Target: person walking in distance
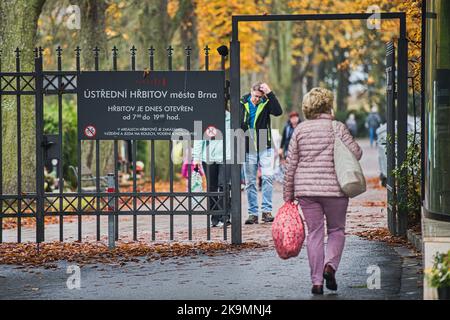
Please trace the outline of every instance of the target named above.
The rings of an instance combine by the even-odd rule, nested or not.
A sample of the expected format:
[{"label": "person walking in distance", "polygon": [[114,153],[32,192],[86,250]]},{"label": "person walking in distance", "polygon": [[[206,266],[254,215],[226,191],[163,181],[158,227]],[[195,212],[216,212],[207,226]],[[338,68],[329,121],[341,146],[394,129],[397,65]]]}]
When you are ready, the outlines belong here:
[{"label": "person walking in distance", "polygon": [[382,121],[377,108],[375,105],[374,107],[372,107],[371,111],[368,116],[367,116],[365,125],[369,132],[370,141],[370,145],[372,148],[374,141],[376,144],[376,130],[380,125]]},{"label": "person walking in distance", "polygon": [[299,114],[297,111],[291,111],[289,114],[289,118],[283,130],[281,143],[279,153],[281,159],[285,160],[287,156],[289,143],[293,133],[294,129],[296,128],[300,121]]},{"label": "person walking in distance", "polygon": [[356,116],[352,113],[350,114],[349,115],[347,121],[346,119],[346,124],[353,137],[355,137],[356,139],[357,133],[357,123],[355,117]]}]

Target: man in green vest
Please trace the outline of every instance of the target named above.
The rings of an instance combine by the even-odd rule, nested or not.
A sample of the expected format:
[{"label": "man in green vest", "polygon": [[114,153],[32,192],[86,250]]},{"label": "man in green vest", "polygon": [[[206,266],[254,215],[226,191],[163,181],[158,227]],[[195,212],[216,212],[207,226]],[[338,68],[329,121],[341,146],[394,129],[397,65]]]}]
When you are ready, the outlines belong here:
[{"label": "man in green vest", "polygon": [[257,224],[259,219],[257,181],[258,166],[261,168],[262,182],[262,194],[263,196],[261,209],[263,222],[273,222],[272,209],[272,199],[274,164],[274,150],[272,146],[271,125],[271,116],[278,116],[282,115],[282,109],[275,95],[266,83],[258,82],[253,85],[249,94],[243,96],[241,100],[241,128],[246,133],[246,152],[244,168],[249,216],[245,223],[248,224]]}]

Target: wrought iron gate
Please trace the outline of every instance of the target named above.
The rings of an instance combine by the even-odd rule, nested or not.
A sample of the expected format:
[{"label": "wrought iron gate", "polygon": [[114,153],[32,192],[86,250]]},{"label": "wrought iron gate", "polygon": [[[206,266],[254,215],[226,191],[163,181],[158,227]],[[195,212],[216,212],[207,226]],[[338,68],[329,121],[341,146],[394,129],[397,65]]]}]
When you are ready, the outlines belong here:
[{"label": "wrought iron gate", "polygon": [[[3,125],[2,116],[5,111],[1,103],[7,98],[16,100],[17,130],[17,192],[3,192],[3,178],[2,169],[7,168],[3,162],[3,152],[9,152],[2,147],[0,149],[0,242],[4,241],[4,231],[7,222],[13,221],[17,232],[15,241],[21,242],[22,238],[24,221],[35,221],[35,242],[42,242],[46,240],[46,230],[56,227],[46,223],[46,219],[52,217],[57,219],[58,233],[60,242],[66,240],[64,218],[72,217],[77,225],[75,240],[82,241],[85,235],[94,236],[94,240],[101,240],[105,234],[101,227],[101,217],[114,217],[114,226],[115,240],[121,239],[119,217],[131,217],[132,239],[139,240],[138,217],[147,216],[151,218],[151,227],[148,234],[151,240],[175,240],[175,217],[184,216],[187,220],[187,236],[185,240],[193,240],[193,217],[206,217],[206,239],[211,241],[211,226],[210,217],[214,215],[230,217],[230,189],[240,189],[240,184],[230,186],[226,184],[223,190],[196,192],[191,192],[191,166],[188,166],[187,192],[174,191],[174,164],[171,156],[168,164],[169,170],[169,189],[166,193],[156,191],[155,152],[155,140],[150,140],[150,160],[151,190],[143,192],[138,188],[136,158],[137,152],[137,141],[130,141],[133,169],[131,190],[122,191],[119,181],[119,144],[117,140],[113,142],[114,172],[109,173],[107,189],[102,183],[103,179],[100,175],[100,145],[103,141],[95,140],[95,173],[92,177],[94,184],[93,190],[83,190],[82,142],[78,139],[77,147],[77,163],[70,164],[77,177],[77,188],[71,192],[65,192],[63,153],[64,149],[63,136],[63,96],[77,94],[77,81],[81,71],[79,46],[75,51],[76,70],[72,71],[62,70],[62,50],[59,46],[56,51],[57,59],[57,71],[44,71],[43,60],[43,50],[39,48],[34,49],[34,72],[21,72],[21,50],[16,50],[16,70],[12,72],[2,72],[0,59],[0,123]],[[22,167],[29,164],[23,163],[21,155],[21,100],[25,96],[34,96],[36,158],[35,171],[36,177],[35,191],[25,193],[22,187]],[[45,99],[48,95],[57,97],[58,115],[58,131],[54,134],[44,134],[44,119]],[[57,159],[56,173],[59,178],[57,192],[46,192],[44,166],[49,158]],[[232,227],[232,243],[241,243],[240,231],[236,232],[240,225],[240,207],[233,206]],[[157,237],[157,219],[160,216],[168,217],[168,239]],[[210,49],[207,45],[204,49],[204,72],[210,71]],[[191,47],[186,47],[185,52],[185,71],[191,71]],[[173,47],[167,48],[167,71],[173,70]],[[148,54],[149,72],[154,70],[155,50],[151,47]],[[130,51],[131,70],[136,71],[136,49],[133,45]],[[112,70],[117,71],[118,50],[115,46],[112,50]],[[94,230],[84,231],[83,217],[91,217]],[[95,48],[93,52],[95,64],[95,71],[99,71],[99,49]],[[225,222],[223,228],[223,240],[227,240],[229,228]],[[221,66],[224,71],[227,55],[221,55]],[[174,147],[173,141],[168,140],[169,155]],[[239,172],[239,167],[231,165],[232,173]],[[3,127],[0,133],[0,142],[2,138]]]}]

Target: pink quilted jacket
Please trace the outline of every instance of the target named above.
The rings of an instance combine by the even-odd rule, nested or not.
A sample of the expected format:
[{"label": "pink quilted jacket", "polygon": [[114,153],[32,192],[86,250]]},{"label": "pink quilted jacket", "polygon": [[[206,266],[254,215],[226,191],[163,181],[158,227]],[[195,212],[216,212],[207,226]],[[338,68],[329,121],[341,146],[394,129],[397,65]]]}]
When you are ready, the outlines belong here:
[{"label": "pink quilted jacket", "polygon": [[[345,197],[338,183],[334,167],[333,153],[334,147],[334,135],[332,125],[333,116],[328,114],[321,114],[318,118],[305,121],[298,125],[293,133],[289,146],[284,182],[284,192],[283,197],[286,202],[302,196]],[[338,135],[344,143],[354,154],[359,161],[362,156],[362,150],[353,138],[347,127],[342,122],[337,122],[337,130]]]}]

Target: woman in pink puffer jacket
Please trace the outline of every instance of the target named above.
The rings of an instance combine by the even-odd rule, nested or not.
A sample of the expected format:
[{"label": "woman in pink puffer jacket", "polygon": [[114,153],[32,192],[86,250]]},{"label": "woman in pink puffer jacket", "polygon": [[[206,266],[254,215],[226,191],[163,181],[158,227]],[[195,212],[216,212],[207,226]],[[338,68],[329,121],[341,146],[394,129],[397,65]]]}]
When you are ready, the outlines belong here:
[{"label": "woman in pink puffer jacket", "polygon": [[[297,200],[302,210],[308,230],[307,241],[307,250],[311,273],[313,294],[323,294],[323,281],[326,280],[326,287],[331,290],[337,290],[335,275],[340,261],[345,241],[345,231],[346,213],[349,199],[342,191],[338,183],[334,167],[333,153],[335,136],[332,125],[334,118],[332,114],[333,106],[333,94],[328,90],[321,88],[313,88],[303,99],[302,110],[307,120],[301,123],[295,130],[290,141],[284,180],[284,190],[283,197],[285,202]],[[354,140],[347,127],[342,122],[337,122],[336,133],[343,142],[354,154],[359,161],[362,155],[362,150]],[[325,253],[324,246],[324,216],[326,217],[328,240]]]}]

